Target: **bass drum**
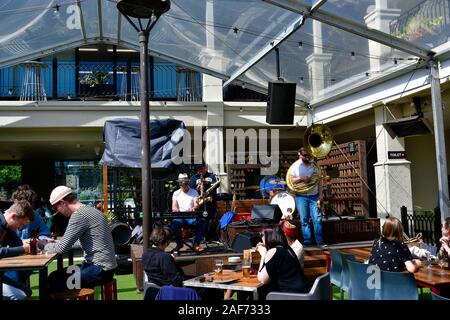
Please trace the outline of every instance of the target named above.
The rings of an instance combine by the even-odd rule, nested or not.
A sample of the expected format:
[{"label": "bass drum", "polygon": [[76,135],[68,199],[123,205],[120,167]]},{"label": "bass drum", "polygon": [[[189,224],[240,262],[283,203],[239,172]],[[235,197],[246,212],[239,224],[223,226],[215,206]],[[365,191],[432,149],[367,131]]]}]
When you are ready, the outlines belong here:
[{"label": "bass drum", "polygon": [[288,218],[292,220],[296,205],[295,204],[295,197],[293,196],[288,192],[284,191],[281,191],[277,193],[270,199],[270,204],[278,205],[282,213],[282,219],[286,219]]}]

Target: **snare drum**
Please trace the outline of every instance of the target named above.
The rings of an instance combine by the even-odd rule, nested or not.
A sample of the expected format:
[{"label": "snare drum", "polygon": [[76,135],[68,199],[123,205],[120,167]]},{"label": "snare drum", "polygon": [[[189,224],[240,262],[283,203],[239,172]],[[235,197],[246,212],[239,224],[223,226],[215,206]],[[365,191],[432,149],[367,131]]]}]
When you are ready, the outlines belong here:
[{"label": "snare drum", "polygon": [[291,218],[295,210],[295,197],[290,194],[289,192],[285,191],[281,191],[277,193],[270,199],[270,204],[274,204],[278,205],[281,210],[282,214],[282,219],[284,219],[288,217]]}]

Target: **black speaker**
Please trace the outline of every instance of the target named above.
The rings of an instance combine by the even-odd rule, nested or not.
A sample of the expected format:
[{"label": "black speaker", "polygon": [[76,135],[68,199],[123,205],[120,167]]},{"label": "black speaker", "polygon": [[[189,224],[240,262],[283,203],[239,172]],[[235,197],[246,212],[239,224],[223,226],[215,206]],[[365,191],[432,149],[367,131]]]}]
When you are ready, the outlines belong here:
[{"label": "black speaker", "polygon": [[259,242],[262,242],[262,240],[259,234],[260,233],[249,232],[246,232],[242,233],[237,233],[232,245],[232,249],[234,252],[238,252],[242,253],[244,249],[251,249],[251,248],[256,246]]},{"label": "black speaker", "polygon": [[278,205],[274,204],[270,204],[272,205],[255,205],[252,210],[251,215],[251,220],[270,220],[275,222],[279,222],[282,216],[282,214],[281,210]]},{"label": "black speaker", "polygon": [[296,95],[296,83],[284,82],[269,82],[268,89],[268,102],[266,116],[266,122],[269,124],[293,124],[294,120],[295,99]]}]

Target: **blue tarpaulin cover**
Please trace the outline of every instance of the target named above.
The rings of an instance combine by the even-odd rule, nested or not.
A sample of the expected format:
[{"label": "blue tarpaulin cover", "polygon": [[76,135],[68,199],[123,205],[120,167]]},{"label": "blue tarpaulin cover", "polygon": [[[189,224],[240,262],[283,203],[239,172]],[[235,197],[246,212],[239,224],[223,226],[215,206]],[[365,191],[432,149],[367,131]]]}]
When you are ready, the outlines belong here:
[{"label": "blue tarpaulin cover", "polygon": [[[107,121],[106,120],[103,131],[105,149],[100,163],[113,167],[124,167],[141,168],[141,133],[140,120],[134,119],[117,119]],[[151,136],[151,168],[169,168],[173,166],[171,155],[173,148],[182,141],[184,133],[185,125],[182,121],[171,119],[165,119],[161,120],[150,120]]]}]

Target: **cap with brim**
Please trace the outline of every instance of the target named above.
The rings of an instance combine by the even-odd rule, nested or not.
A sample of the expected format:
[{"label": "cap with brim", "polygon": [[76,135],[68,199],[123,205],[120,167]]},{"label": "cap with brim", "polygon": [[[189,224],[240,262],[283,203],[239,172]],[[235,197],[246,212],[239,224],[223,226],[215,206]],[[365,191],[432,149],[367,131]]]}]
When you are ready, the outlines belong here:
[{"label": "cap with brim", "polygon": [[65,197],[73,192],[72,189],[66,186],[59,186],[52,190],[50,197],[50,201],[51,205],[54,205],[60,201],[64,199],[64,197]]},{"label": "cap with brim", "polygon": [[188,180],[189,178],[187,174],[180,173],[178,176],[178,181],[183,180]]}]

